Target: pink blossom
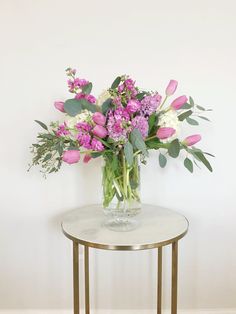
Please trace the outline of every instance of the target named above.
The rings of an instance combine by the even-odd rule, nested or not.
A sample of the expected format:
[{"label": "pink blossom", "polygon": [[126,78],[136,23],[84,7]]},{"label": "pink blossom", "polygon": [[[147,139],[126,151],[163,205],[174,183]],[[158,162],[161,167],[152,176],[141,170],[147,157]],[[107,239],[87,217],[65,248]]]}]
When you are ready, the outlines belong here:
[{"label": "pink blossom", "polygon": [[161,102],[162,96],[157,93],[153,95],[148,95],[143,98],[141,102],[141,111],[144,116],[149,116],[156,111],[159,106]]},{"label": "pink blossom", "polygon": [[191,146],[195,144],[201,140],[201,136],[202,135],[197,134],[189,136],[184,139],[183,143],[188,146]]},{"label": "pink blossom", "polygon": [[118,92],[121,93],[122,93],[125,87],[124,84],[122,84],[118,86]]},{"label": "pink blossom", "polygon": [[160,139],[166,139],[172,136],[176,131],[174,128],[168,127],[160,127],[157,131],[156,136]]},{"label": "pink blossom", "polygon": [[170,81],[167,87],[165,93],[166,91],[166,96],[170,96],[174,94],[177,88],[178,84],[179,83],[175,80],[170,80]]},{"label": "pink blossom", "polygon": [[81,93],[79,93],[75,95],[75,99],[79,100],[81,99],[85,99],[91,103],[94,104],[96,101],[96,99],[93,95]]},{"label": "pink blossom", "polygon": [[80,159],[80,151],[78,150],[68,150],[63,153],[62,160],[67,163],[70,164],[77,163]]},{"label": "pink blossom", "polygon": [[100,141],[95,138],[94,138],[91,143],[91,146],[94,151],[102,151],[104,150],[104,146]]},{"label": "pink blossom", "polygon": [[104,127],[100,125],[97,125],[93,128],[92,132],[94,135],[100,138],[105,138],[107,135],[107,131]]},{"label": "pink blossom", "polygon": [[91,147],[91,143],[90,145],[91,140],[91,136],[88,134],[81,132],[79,132],[77,136],[77,138],[79,142],[80,145],[87,149],[90,149]]},{"label": "pink blossom", "polygon": [[54,104],[55,108],[62,112],[65,112],[64,107],[64,102],[60,101],[55,101]]},{"label": "pink blossom", "polygon": [[181,96],[177,98],[171,103],[171,107],[176,110],[179,110],[188,100],[188,98],[184,95],[182,96]]},{"label": "pink blossom", "polygon": [[91,159],[92,158],[90,154],[85,154],[83,160],[84,163],[88,163]]},{"label": "pink blossom", "polygon": [[56,130],[56,135],[60,137],[61,136],[65,136],[70,134],[70,132],[68,131],[66,123],[64,122],[65,123],[59,126],[57,132]]},{"label": "pink blossom", "polygon": [[92,127],[89,123],[85,122],[79,122],[76,124],[76,128],[80,131],[83,131],[90,132],[92,128]]},{"label": "pink blossom", "polygon": [[143,138],[146,138],[148,134],[148,128],[149,128],[147,119],[145,117],[141,116],[136,116],[132,121],[132,126],[140,131],[141,134]]},{"label": "pink blossom", "polygon": [[92,117],[93,121],[97,124],[103,126],[104,126],[106,122],[106,118],[103,114],[99,112],[95,112]]},{"label": "pink blossom", "polygon": [[141,105],[139,101],[137,100],[132,100],[134,99],[130,100],[129,101],[126,108],[127,112],[130,112],[128,113],[132,114],[138,111],[139,110],[140,110]]}]

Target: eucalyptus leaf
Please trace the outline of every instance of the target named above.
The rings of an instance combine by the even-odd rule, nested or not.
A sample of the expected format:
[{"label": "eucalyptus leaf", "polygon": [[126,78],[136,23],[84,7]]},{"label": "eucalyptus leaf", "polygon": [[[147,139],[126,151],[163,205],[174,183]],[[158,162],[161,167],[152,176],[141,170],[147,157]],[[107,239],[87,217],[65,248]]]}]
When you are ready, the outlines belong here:
[{"label": "eucalyptus leaf", "polygon": [[131,165],[132,167],[133,161],[133,148],[132,144],[128,141],[127,141],[124,146],[124,153],[127,161],[130,167]]},{"label": "eucalyptus leaf", "polygon": [[178,139],[173,140],[170,144],[170,145],[168,149],[168,154],[173,158],[177,158],[179,156],[180,148],[180,144]]},{"label": "eucalyptus leaf", "polygon": [[199,125],[198,121],[197,121],[194,119],[187,117],[186,120],[190,125]]},{"label": "eucalyptus leaf", "polygon": [[140,92],[142,93],[138,93],[136,96],[136,99],[141,100],[143,99],[146,94],[146,92]]},{"label": "eucalyptus leaf", "polygon": [[77,114],[81,112],[82,108],[81,100],[71,99],[69,99],[65,101],[64,105],[64,109],[68,115],[73,117],[77,115]]},{"label": "eucalyptus leaf", "polygon": [[194,106],[189,103],[185,103],[181,108],[182,109],[189,109],[193,107]]},{"label": "eucalyptus leaf", "polygon": [[141,150],[144,155],[147,156],[148,154],[146,147],[146,145],[139,130],[135,128],[131,133],[130,136],[131,142],[133,146],[134,147],[138,149],[139,150]]},{"label": "eucalyptus leaf", "polygon": [[114,81],[111,86],[111,89],[114,89],[118,87],[121,81],[121,77],[119,75]]},{"label": "eucalyptus leaf", "polygon": [[167,163],[167,159],[164,155],[160,153],[159,156],[159,164],[161,168],[164,168],[165,167]]},{"label": "eucalyptus leaf", "polygon": [[197,116],[200,118],[207,121],[211,121],[206,117],[202,116]]},{"label": "eucalyptus leaf", "polygon": [[193,165],[192,161],[188,158],[185,158],[184,163],[185,168],[188,169],[192,174],[193,172]]},{"label": "eucalyptus leaf", "polygon": [[105,115],[110,108],[112,103],[112,99],[111,98],[107,98],[109,99],[106,99],[103,103],[101,107],[103,115],[104,113]]},{"label": "eucalyptus leaf", "polygon": [[193,105],[194,107],[194,101],[192,97],[190,95],[189,97],[189,101],[192,107]]},{"label": "eucalyptus leaf", "polygon": [[90,94],[92,90],[93,85],[92,84],[91,82],[86,85],[82,87],[82,92],[85,94]]},{"label": "eucalyptus leaf", "polygon": [[42,122],[38,120],[33,120],[40,125],[43,129],[48,130],[48,127],[46,126],[47,125]]},{"label": "eucalyptus leaf", "polygon": [[214,171],[213,170],[209,162],[206,158],[203,153],[199,151],[195,151],[193,154],[196,158],[197,156],[197,159],[203,163],[210,172]]},{"label": "eucalyptus leaf", "polygon": [[199,105],[196,105],[196,106],[199,110],[203,111],[207,110],[205,108]]},{"label": "eucalyptus leaf", "polygon": [[189,111],[184,112],[178,116],[178,120],[181,121],[182,121],[188,118],[193,112],[192,110],[187,110]]},{"label": "eucalyptus leaf", "polygon": [[81,103],[82,109],[87,109],[89,111],[93,112],[93,113],[98,111],[98,110],[97,106],[91,103],[85,99],[80,99],[79,102]]}]

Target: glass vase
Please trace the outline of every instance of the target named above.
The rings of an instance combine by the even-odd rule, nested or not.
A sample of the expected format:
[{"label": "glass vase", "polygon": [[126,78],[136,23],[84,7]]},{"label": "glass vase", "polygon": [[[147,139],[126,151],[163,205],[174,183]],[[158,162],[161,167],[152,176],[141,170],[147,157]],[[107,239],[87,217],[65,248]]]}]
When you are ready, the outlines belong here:
[{"label": "glass vase", "polygon": [[140,169],[137,155],[134,157],[132,167],[128,164],[123,151],[120,151],[118,155],[104,158],[103,173],[103,178],[102,182],[103,186],[103,206],[106,217],[105,226],[110,229],[116,231],[129,231],[138,227],[138,221],[134,218],[141,211],[140,192]]}]

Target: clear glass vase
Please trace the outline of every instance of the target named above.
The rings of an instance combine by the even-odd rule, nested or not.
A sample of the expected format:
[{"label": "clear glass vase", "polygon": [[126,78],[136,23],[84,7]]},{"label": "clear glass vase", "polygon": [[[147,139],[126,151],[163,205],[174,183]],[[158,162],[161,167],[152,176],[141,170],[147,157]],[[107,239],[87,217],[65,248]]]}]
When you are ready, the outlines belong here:
[{"label": "clear glass vase", "polygon": [[103,178],[102,182],[103,186],[103,206],[106,217],[105,226],[110,229],[116,231],[129,231],[138,227],[138,222],[134,217],[141,211],[140,192],[140,169],[137,155],[134,158],[132,166],[129,166],[122,150],[120,152],[116,157],[108,158],[109,157],[104,158],[103,174]]}]

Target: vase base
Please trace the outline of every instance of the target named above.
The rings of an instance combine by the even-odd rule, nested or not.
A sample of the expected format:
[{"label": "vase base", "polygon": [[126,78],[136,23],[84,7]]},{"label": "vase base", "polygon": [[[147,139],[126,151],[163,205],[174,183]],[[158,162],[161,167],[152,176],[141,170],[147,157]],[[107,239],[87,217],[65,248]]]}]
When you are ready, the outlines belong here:
[{"label": "vase base", "polygon": [[133,218],[109,218],[111,219],[107,219],[104,223],[104,226],[110,230],[118,232],[126,232],[134,230],[139,227],[140,223],[139,221]]}]

